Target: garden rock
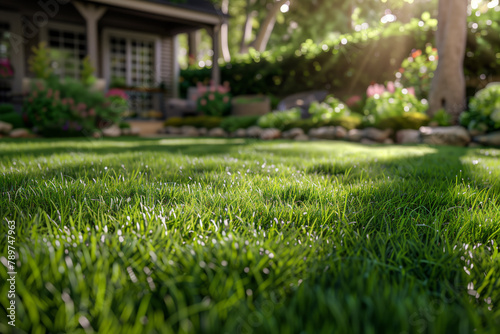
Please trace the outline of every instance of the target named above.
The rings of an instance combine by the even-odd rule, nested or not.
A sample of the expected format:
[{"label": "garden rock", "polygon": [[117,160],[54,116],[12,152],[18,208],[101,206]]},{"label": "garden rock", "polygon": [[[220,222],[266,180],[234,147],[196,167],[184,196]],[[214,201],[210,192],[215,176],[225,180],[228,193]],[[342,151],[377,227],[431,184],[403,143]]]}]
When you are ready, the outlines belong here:
[{"label": "garden rock", "polygon": [[418,130],[408,129],[402,129],[404,130],[399,130],[396,134],[396,139],[397,143],[402,144],[416,144],[421,142],[420,132]]},{"label": "garden rock", "polygon": [[332,139],[330,140],[336,139],[336,130],[334,126],[324,126],[326,127],[322,127],[315,129],[315,131],[310,132],[309,136],[314,137],[320,139]]},{"label": "garden rock", "polygon": [[389,138],[385,139],[383,143],[389,145],[390,145],[394,144],[394,140],[392,138]]},{"label": "garden rock", "polygon": [[437,145],[445,145],[462,146],[466,146],[471,140],[470,136],[468,132],[464,127],[458,126],[452,126],[448,127],[438,127],[434,128],[428,127],[421,127],[419,130],[422,138],[422,142],[426,144]]},{"label": "garden rock", "polygon": [[238,138],[243,138],[247,136],[247,131],[244,129],[240,128],[235,131],[233,135]]},{"label": "garden rock", "polygon": [[129,136],[131,131],[130,130],[132,129],[128,128],[122,128],[121,131],[121,135],[124,136]]},{"label": "garden rock", "polygon": [[484,145],[489,146],[500,146],[500,131],[496,131],[496,132],[489,133],[485,135],[477,136],[473,138],[474,142]]},{"label": "garden rock", "polygon": [[106,128],[102,130],[102,133],[104,137],[119,137],[121,134],[121,130],[117,125],[113,125],[113,126]]},{"label": "garden rock", "polygon": [[247,136],[250,137],[255,138],[259,138],[263,130],[263,129],[257,126],[251,126],[251,127],[247,129]]},{"label": "garden rock", "polygon": [[27,138],[31,137],[31,134],[29,130],[22,128],[17,128],[19,129],[15,129],[10,132],[9,137],[14,138]]},{"label": "garden rock", "polygon": [[359,142],[363,136],[362,131],[357,129],[353,129],[349,130],[346,137],[345,138],[350,141],[355,142]]},{"label": "garden rock", "polygon": [[268,140],[279,139],[281,136],[281,132],[279,129],[271,128],[267,128],[269,129],[265,129],[261,132],[260,139],[264,140]]},{"label": "garden rock", "polygon": [[1,133],[5,134],[9,134],[11,131],[13,127],[13,125],[12,124],[1,121],[0,122],[0,135]]},{"label": "garden rock", "polygon": [[181,128],[171,126],[167,126],[164,130],[164,133],[174,135],[178,135],[182,134],[182,132]]},{"label": "garden rock", "polygon": [[293,128],[288,131],[283,132],[282,136],[286,139],[294,139],[299,136],[305,135],[304,131],[300,128]]},{"label": "garden rock", "polygon": [[341,126],[337,126],[335,129],[335,137],[338,139],[343,139],[345,138],[347,134],[347,130]]},{"label": "garden rock", "polygon": [[208,132],[207,128],[199,128],[198,131],[199,135],[201,136],[205,136],[209,133]]},{"label": "garden rock", "polygon": [[482,147],[482,145],[478,143],[474,142],[470,142],[468,145],[469,148],[475,148]]},{"label": "garden rock", "polygon": [[476,129],[468,130],[469,134],[471,137],[475,137],[480,136],[486,134],[487,128],[483,129],[485,130],[481,129]]},{"label": "garden rock", "polygon": [[130,135],[133,136],[139,136],[140,134],[140,129],[135,127],[131,127],[133,128],[130,128]]},{"label": "garden rock", "polygon": [[222,128],[214,128],[208,131],[208,135],[211,137],[226,137],[227,134],[226,133]]},{"label": "garden rock", "polygon": [[362,144],[368,145],[379,144],[379,142],[366,138],[362,138],[360,142]]},{"label": "garden rock", "polygon": [[195,127],[191,126],[182,126],[181,128],[182,134],[183,136],[192,137],[197,137],[199,134],[198,130]]},{"label": "garden rock", "polygon": [[308,141],[309,139],[309,137],[305,134],[301,134],[303,135],[296,136],[294,139],[294,140],[299,141]]},{"label": "garden rock", "polygon": [[392,129],[381,130],[371,127],[367,128],[365,128],[362,133],[362,137],[367,139],[381,143],[382,143],[388,138],[389,138],[392,133]]}]

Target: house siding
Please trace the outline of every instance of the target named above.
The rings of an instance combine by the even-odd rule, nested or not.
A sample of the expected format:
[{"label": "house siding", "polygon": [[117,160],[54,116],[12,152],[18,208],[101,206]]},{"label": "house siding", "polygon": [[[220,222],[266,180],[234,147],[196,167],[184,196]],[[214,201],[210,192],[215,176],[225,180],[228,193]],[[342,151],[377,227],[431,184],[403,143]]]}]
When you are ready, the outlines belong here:
[{"label": "house siding", "polygon": [[160,76],[162,81],[164,82],[166,86],[167,92],[165,96],[166,98],[173,97],[175,88],[174,85],[174,81],[175,77],[173,60],[176,55],[174,53],[174,38],[170,37],[163,37],[161,40],[161,54],[160,58],[161,66],[161,72]]}]

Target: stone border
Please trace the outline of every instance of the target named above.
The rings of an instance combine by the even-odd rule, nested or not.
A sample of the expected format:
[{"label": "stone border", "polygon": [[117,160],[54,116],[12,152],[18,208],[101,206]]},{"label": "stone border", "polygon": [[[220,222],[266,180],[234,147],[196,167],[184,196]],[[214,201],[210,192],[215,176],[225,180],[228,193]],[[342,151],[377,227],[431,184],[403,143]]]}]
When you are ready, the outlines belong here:
[{"label": "stone border", "polygon": [[278,129],[272,128],[268,128],[264,129],[257,126],[253,126],[247,129],[239,129],[232,133],[228,133],[221,128],[208,129],[204,128],[196,128],[192,126],[184,126],[180,127],[167,127],[161,130],[160,133],[174,136],[191,137],[205,136],[227,138],[231,137],[236,138],[257,138],[263,140],[285,139],[301,141],[316,140],[345,140],[351,142],[358,142],[364,144],[418,144],[463,146],[475,147],[483,145],[486,146],[500,146],[500,131],[485,134],[481,134],[470,132],[462,126],[439,127],[422,127],[418,130],[408,129],[400,130],[395,133],[392,129],[381,130],[371,127],[363,129],[357,129],[347,130],[340,126],[328,126],[311,129],[307,134],[300,128],[295,128],[283,132]]}]

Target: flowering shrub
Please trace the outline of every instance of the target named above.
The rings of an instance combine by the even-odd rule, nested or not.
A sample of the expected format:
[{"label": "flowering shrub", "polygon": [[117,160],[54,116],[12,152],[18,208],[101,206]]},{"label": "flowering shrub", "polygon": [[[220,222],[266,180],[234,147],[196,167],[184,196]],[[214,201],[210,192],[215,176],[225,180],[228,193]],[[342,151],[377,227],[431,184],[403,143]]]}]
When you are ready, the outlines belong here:
[{"label": "flowering shrub", "polygon": [[461,114],[460,119],[461,124],[471,130],[478,130],[481,132],[486,132],[500,129],[500,84],[489,84],[487,87],[477,92],[473,98],[471,98],[469,105],[469,110]]},{"label": "flowering shrub", "polygon": [[365,113],[364,122],[366,126],[381,126],[383,121],[390,118],[403,116],[406,113],[425,113],[427,106],[415,97],[415,92],[413,88],[400,88],[390,81],[386,86],[377,84],[371,85],[367,90],[368,99],[365,105],[364,115]]},{"label": "flowering shrub", "polygon": [[283,111],[275,111],[264,115],[259,118],[257,122],[258,126],[262,128],[276,128],[281,130],[285,129],[287,125],[293,122],[297,121],[301,119],[301,110],[297,108],[294,108],[289,110]]},{"label": "flowering shrub", "polygon": [[37,80],[29,93],[24,100],[23,110],[27,117],[30,123],[34,126],[35,130],[45,136],[71,136],[89,134],[106,125],[118,123],[121,117],[122,109],[113,104],[113,97],[105,97],[102,93],[89,90],[83,83],[72,79],[68,79],[61,81],[56,78],[52,77],[47,80]]},{"label": "flowering shrub", "polygon": [[201,83],[197,85],[198,89],[197,109],[207,116],[217,116],[219,117],[228,115],[230,112],[230,88],[227,82],[223,85],[219,85],[217,86],[212,82],[208,88],[202,85]]},{"label": "flowering shrub", "polygon": [[3,58],[1,59],[0,60],[0,78],[4,79],[11,78],[14,74],[14,72],[10,62],[8,58]]},{"label": "flowering shrub", "polygon": [[432,47],[432,45],[427,44],[424,50],[413,50],[408,58],[407,58],[402,62],[400,70],[396,74],[396,85],[403,87],[414,87],[416,96],[420,99],[427,98],[433,76],[437,66],[438,58],[437,49]]},{"label": "flowering shrub", "polygon": [[122,89],[114,88],[108,91],[105,96],[107,99],[111,108],[114,112],[117,112],[123,115],[129,108],[129,96]]},{"label": "flowering shrub", "polygon": [[339,118],[343,116],[349,116],[351,112],[347,106],[333,96],[329,94],[326,98],[324,102],[315,102],[311,103],[308,111],[311,116],[311,119],[315,122],[326,121]]}]

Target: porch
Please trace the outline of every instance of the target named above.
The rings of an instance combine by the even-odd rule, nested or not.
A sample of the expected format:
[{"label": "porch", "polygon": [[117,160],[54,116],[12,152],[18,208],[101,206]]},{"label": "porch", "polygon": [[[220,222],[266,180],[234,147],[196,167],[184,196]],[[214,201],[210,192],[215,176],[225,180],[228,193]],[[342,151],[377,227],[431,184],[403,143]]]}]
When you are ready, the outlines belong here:
[{"label": "porch", "polygon": [[0,99],[4,102],[22,99],[24,78],[33,78],[34,74],[30,71],[29,60],[32,47],[44,41],[50,49],[51,65],[54,73],[61,77],[79,78],[83,59],[88,56],[103,89],[118,88],[125,90],[130,97],[131,111],[128,117],[141,119],[164,118],[168,115],[167,100],[178,96],[178,86],[179,66],[176,58],[179,46],[177,39],[178,34],[191,32],[201,29],[206,29],[212,37],[213,45],[212,78],[215,82],[220,82],[218,62],[219,54],[219,28],[223,19],[211,4],[203,0],[188,0],[182,5],[166,0],[139,1],[135,0],[106,0],[84,1],[50,0],[37,2],[25,0],[4,0],[0,5],[0,59],[8,59],[15,75],[0,80]]}]

